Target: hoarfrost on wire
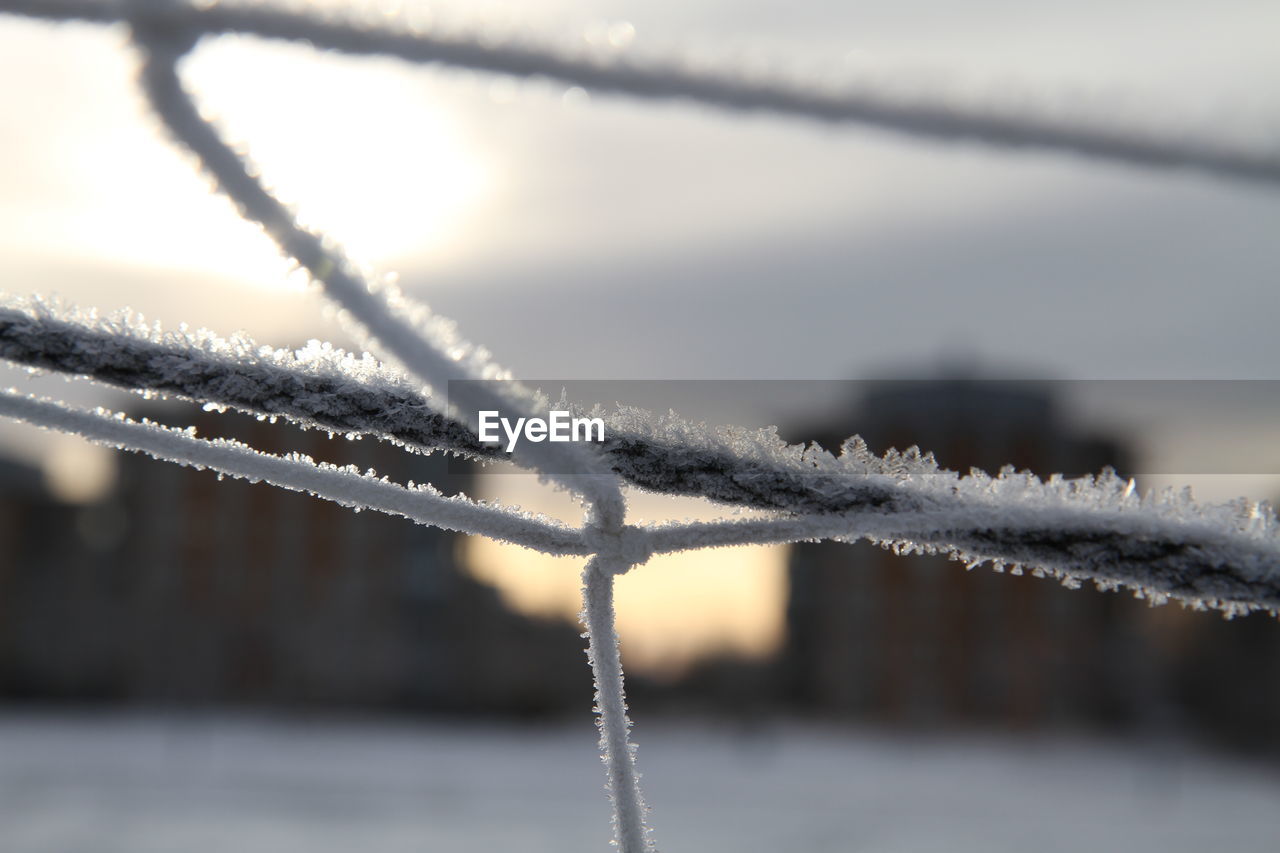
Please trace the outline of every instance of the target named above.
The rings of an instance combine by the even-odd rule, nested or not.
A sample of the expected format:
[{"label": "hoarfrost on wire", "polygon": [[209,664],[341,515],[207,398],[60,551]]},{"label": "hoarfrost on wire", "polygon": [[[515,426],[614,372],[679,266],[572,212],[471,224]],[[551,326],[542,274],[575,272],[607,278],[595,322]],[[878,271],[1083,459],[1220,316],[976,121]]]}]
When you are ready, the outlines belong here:
[{"label": "hoarfrost on wire", "polygon": [[[608,438],[599,449],[610,468],[630,484],[659,493],[703,495],[725,504],[788,515],[814,514],[807,524],[785,519],[693,528],[714,544],[865,535],[896,548],[943,551],[972,564],[989,561],[1017,567],[1025,563],[1110,585],[1127,584],[1155,596],[1172,594],[1197,605],[1216,604],[1234,612],[1250,598],[1248,590],[1189,586],[1191,578],[1143,575],[1143,554],[1130,554],[1123,574],[1116,550],[1128,538],[1139,544],[1157,536],[1200,549],[1182,555],[1182,575],[1193,576],[1196,565],[1267,565],[1277,532],[1270,506],[1243,500],[1217,506],[1197,504],[1184,490],[1139,494],[1132,483],[1109,472],[1081,479],[1040,478],[1007,468],[994,476],[976,470],[965,476],[943,469],[915,448],[876,457],[856,435],[845,442],[838,456],[815,446],[788,445],[773,431],[715,427],[625,406],[609,412],[596,405],[590,411],[606,418]],[[169,333],[125,315],[107,319],[41,303],[16,301],[0,306],[0,357],[36,368],[86,376],[151,395],[182,397],[343,434],[391,440],[415,452],[445,451],[485,461],[499,455],[465,427],[433,411],[434,400],[419,384],[367,355],[359,357],[315,343],[296,353],[259,346],[244,335],[226,342],[206,331]],[[1098,538],[1105,530],[1115,535],[1092,562],[1057,543],[1041,543],[1039,557],[1025,553],[1033,531],[1045,527],[1070,527]],[[1264,570],[1239,573],[1241,582],[1252,577],[1258,589],[1253,606],[1274,607],[1274,594],[1263,589],[1271,576]],[[989,542],[965,544],[965,529],[985,526]],[[659,551],[677,547],[671,533],[664,528]]]}]

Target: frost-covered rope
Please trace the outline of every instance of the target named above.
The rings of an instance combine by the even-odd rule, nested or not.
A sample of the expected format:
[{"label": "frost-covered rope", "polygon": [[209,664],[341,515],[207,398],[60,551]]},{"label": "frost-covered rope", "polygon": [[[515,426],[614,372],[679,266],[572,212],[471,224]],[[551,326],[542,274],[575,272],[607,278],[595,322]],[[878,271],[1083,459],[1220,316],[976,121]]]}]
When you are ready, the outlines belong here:
[{"label": "frost-covered rope", "polygon": [[[334,20],[312,11],[298,11],[263,5],[219,4],[194,6],[175,4],[163,15],[189,32],[200,34],[242,33],[264,38],[306,42],[318,48],[360,55],[389,56],[416,63],[440,64],[521,77],[547,78],[598,92],[639,98],[686,100],[735,111],[763,111],[784,117],[876,127],[916,137],[944,141],[975,141],[998,147],[1054,150],[1148,168],[1184,168],[1224,177],[1272,183],[1280,182],[1280,157],[1276,153],[1190,138],[1161,137],[1152,132],[1066,119],[1039,119],[1023,114],[987,111],[939,100],[931,102],[864,87],[853,91],[823,91],[787,80],[750,78],[738,73],[701,71],[668,62],[646,61],[624,55],[607,59],[580,55],[526,42],[498,41],[482,36],[437,35],[378,25]],[[127,20],[127,12],[117,3],[76,0],[0,0],[0,12],[53,20],[78,20],[101,23]]]},{"label": "frost-covered rope", "polygon": [[614,576],[630,567],[626,562],[616,557],[597,556],[588,561],[583,577],[584,610],[582,617],[593,641],[588,653],[596,684],[595,700],[599,718],[601,751],[605,759],[609,794],[614,804],[614,833],[621,853],[640,853],[654,848],[645,822],[646,808],[639,787],[639,777],[634,760],[634,747],[628,740],[629,729],[613,602]]},{"label": "frost-covered rope", "polygon": [[[177,64],[196,39],[163,16],[154,17],[147,13],[132,20],[135,41],[144,56],[140,82],[154,109],[177,139],[195,154],[247,217],[262,224],[283,250],[311,273],[334,301],[351,314],[375,341],[379,342],[420,378],[437,388],[449,388],[454,416],[476,429],[480,410],[512,411],[521,401],[472,381],[450,386],[451,381],[495,378],[494,374],[469,368],[455,352],[463,349],[457,341],[435,336],[431,326],[407,323],[357,275],[341,254],[326,247],[318,236],[300,227],[284,206],[255,179],[243,160],[219,137],[215,129],[202,118],[178,77]],[[593,531],[607,538],[620,536],[627,508],[618,481],[588,445],[527,442],[512,459],[584,496]],[[644,832],[640,791],[634,786],[611,789],[615,816],[615,837],[624,853],[640,853],[627,840]],[[627,728],[601,704],[601,724],[606,734],[604,759],[612,766],[621,759],[612,751],[620,744],[630,760]],[[618,654],[616,634],[589,630],[589,651],[594,660]],[[590,627],[600,623],[602,607],[612,614],[612,585],[608,587],[607,600],[583,594]],[[621,678],[596,682],[598,693],[617,703],[624,702]],[[488,361],[473,351],[472,362]]]},{"label": "frost-covered rope", "polygon": [[505,456],[497,446],[481,443],[471,430],[432,409],[431,404],[405,376],[383,367],[367,354],[359,358],[322,344],[295,351],[263,347],[242,336],[228,340],[204,331],[166,333],[126,315],[107,319],[41,303],[14,302],[0,305],[0,358],[35,369],[86,377],[120,389],[228,407],[254,415],[286,418],[302,426],[392,441],[423,452],[449,451],[476,458]]},{"label": "frost-covered rope", "polygon": [[[858,537],[939,549],[963,559],[1017,564],[1215,606],[1275,608],[1280,601],[1276,528],[1270,508],[1248,502],[1204,507],[1175,494],[1137,496],[1128,481],[1109,474],[1097,478],[1040,482],[1015,473],[961,477],[937,467],[930,458],[913,454],[872,455],[861,442],[850,440],[840,456],[788,444],[769,432],[724,432],[628,409],[606,418],[605,461],[625,480],[653,491],[706,497],[725,503],[787,513],[787,518],[686,525],[655,529],[647,547],[659,552],[725,545]],[[246,339],[224,341],[208,333],[163,333],[124,318],[96,320],[44,305],[0,306],[0,357],[33,367],[89,376],[115,386],[235,407],[259,415],[282,415],[308,426],[393,440],[418,450],[449,450],[480,458],[498,453],[463,427],[433,411],[409,381],[371,361],[321,347],[294,353],[261,347]]]},{"label": "frost-covered rope", "polygon": [[[151,13],[149,6],[133,18],[135,39],[144,57],[139,81],[155,112],[178,141],[192,151],[246,218],[262,225],[284,253],[299,263],[375,342],[379,343],[407,368],[439,392],[448,389],[453,416],[475,429],[480,410],[514,411],[528,402],[477,380],[504,378],[503,372],[490,368],[486,354],[455,338],[450,324],[411,323],[363,279],[341,252],[326,245],[322,237],[301,227],[286,207],[265,188],[242,159],[201,115],[178,75],[177,62],[189,50],[198,34],[185,29],[185,23],[175,15]],[[583,495],[604,514],[620,522],[624,504],[614,476],[595,458],[594,449],[578,443],[524,443],[512,459]]]},{"label": "frost-covered rope", "polygon": [[162,460],[213,471],[254,482],[261,481],[349,506],[373,509],[436,527],[494,538],[550,554],[583,555],[590,553],[579,532],[545,518],[477,502],[461,496],[447,498],[428,484],[409,488],[348,468],[319,463],[301,455],[277,456],[260,452],[236,441],[197,439],[191,430],[179,430],[147,422],[138,422],[105,412],[76,409],[56,402],[25,396],[11,390],[0,392],[0,415],[43,427],[81,436],[95,442],[122,449],[146,453]]},{"label": "frost-covered rope", "polygon": [[[174,28],[174,21],[147,13],[132,20],[135,41],[144,56],[140,81],[155,111],[178,140],[193,151],[247,218],[261,223],[281,248],[311,273],[334,301],[351,314],[358,324],[429,385],[450,390],[452,414],[475,429],[480,410],[512,411],[522,401],[474,382],[450,386],[451,381],[493,378],[484,355],[471,350],[471,361],[483,369],[469,369],[463,358],[467,348],[423,323],[411,325],[365,283],[341,254],[326,247],[318,236],[300,227],[283,205],[256,180],[243,160],[221,140],[214,128],[202,118],[178,76],[177,63],[196,41],[193,34]],[[583,495],[592,531],[607,539],[621,535],[626,504],[615,476],[599,461],[594,448],[577,444],[532,443],[513,455],[513,460]],[[621,678],[611,679],[597,680],[597,692],[609,699],[600,703],[606,762],[613,766],[620,760],[614,750],[620,747],[630,757],[625,721],[605,712],[610,703],[624,702]],[[611,789],[617,840],[624,853],[640,853],[628,840],[643,830],[639,789],[634,785]],[[618,654],[616,633],[593,630],[612,609],[612,586],[605,597],[584,595],[591,658],[607,659]]]},{"label": "frost-covered rope", "polygon": [[[727,546],[838,539],[843,541],[870,540],[902,552],[945,553],[972,566],[990,562],[1000,569],[1058,577],[1071,586],[1090,579],[1103,588],[1126,587],[1158,603],[1171,597],[1199,608],[1216,608],[1232,615],[1258,609],[1280,612],[1280,543],[1275,519],[1268,506],[1244,502],[1225,508],[1198,509],[1194,513],[1176,502],[1161,504],[1154,498],[1111,504],[1074,499],[1038,481],[1036,490],[1002,498],[961,487],[953,494],[934,497],[942,508],[914,513],[889,514],[874,511],[838,516],[741,520],[664,525],[645,530],[653,553]],[[1104,477],[1089,486],[1100,495],[1113,491]],[[1011,481],[1025,487],[1025,475],[1012,475]]]}]

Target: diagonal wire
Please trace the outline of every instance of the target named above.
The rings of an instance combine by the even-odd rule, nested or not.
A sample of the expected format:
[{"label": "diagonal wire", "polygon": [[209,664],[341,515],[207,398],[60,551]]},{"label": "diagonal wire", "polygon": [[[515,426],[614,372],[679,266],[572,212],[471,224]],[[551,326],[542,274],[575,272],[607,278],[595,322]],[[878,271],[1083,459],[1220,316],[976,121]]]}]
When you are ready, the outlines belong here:
[{"label": "diagonal wire", "polygon": [[[496,41],[483,35],[453,36],[330,19],[313,11],[296,11],[264,5],[216,4],[196,7],[178,3],[150,14],[198,35],[245,34],[267,39],[303,42],[320,49],[355,55],[392,57],[413,63],[436,64],[527,78],[544,78],[606,94],[650,100],[693,102],[733,112],[762,112],[783,118],[873,127],[912,137],[943,142],[975,142],[999,148],[1056,151],[1114,163],[1152,169],[1186,169],[1213,176],[1273,185],[1280,182],[1280,153],[1213,140],[1069,118],[1039,118],[1025,112],[985,110],[946,101],[902,96],[868,87],[831,92],[785,79],[748,77],[732,71],[701,71],[673,63],[620,56],[602,60],[528,42]],[[53,21],[117,23],[129,20],[129,9],[117,2],[85,0],[0,0],[0,12]]]}]

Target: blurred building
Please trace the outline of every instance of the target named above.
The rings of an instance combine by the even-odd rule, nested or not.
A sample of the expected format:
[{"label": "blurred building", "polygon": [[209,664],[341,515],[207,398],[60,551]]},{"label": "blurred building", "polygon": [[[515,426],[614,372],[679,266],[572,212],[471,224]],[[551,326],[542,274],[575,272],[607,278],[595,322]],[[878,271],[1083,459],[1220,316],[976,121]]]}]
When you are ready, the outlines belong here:
[{"label": "blurred building", "polygon": [[[986,566],[970,571],[945,557],[899,556],[867,544],[801,543],[791,549],[783,689],[791,701],[814,710],[897,724],[1025,726],[1125,724],[1239,734],[1240,720],[1251,720],[1250,737],[1278,745],[1280,625],[1265,615],[1250,617],[1249,624],[1227,623],[1217,614],[1193,612],[1175,606],[1153,609],[1124,592],[1104,595],[1091,586],[1069,591],[1053,580],[998,574]],[[801,436],[835,451],[849,434],[860,433],[875,452],[915,445],[934,452],[942,467],[966,472],[973,466],[993,473],[1008,463],[1044,476],[1057,471],[1076,476],[1111,466],[1124,475],[1133,469],[1130,451],[1117,439],[1076,433],[1067,425],[1050,384],[961,379],[871,383],[846,422],[809,428]],[[1249,668],[1269,673],[1269,683],[1252,687],[1242,676]]]},{"label": "blurred building", "polygon": [[[76,530],[76,510],[54,499],[47,491],[41,469],[9,460],[0,460],[0,692],[10,695],[28,694],[36,684],[46,683],[55,690],[67,681],[67,672],[78,665],[66,641],[67,633],[75,633],[84,613],[80,606],[85,596],[81,593],[95,581],[92,560]],[[44,603],[57,605],[52,611]]]},{"label": "blurred building", "polygon": [[[540,712],[581,705],[591,696],[578,628],[567,623],[535,621],[509,611],[494,589],[468,576],[462,564],[462,537],[376,512],[360,512],[263,484],[251,484],[130,454],[120,454],[118,484],[100,503],[80,508],[60,506],[44,495],[36,472],[14,468],[0,469],[0,528],[5,562],[0,570],[0,692],[11,697],[87,699],[140,703],[313,705],[507,712]],[[263,451],[304,453],[325,461],[374,469],[399,481],[431,482],[449,494],[471,487],[472,476],[442,455],[423,457],[374,440],[352,441],[232,414],[148,412],[155,419],[196,424],[200,435],[236,437]]]}]

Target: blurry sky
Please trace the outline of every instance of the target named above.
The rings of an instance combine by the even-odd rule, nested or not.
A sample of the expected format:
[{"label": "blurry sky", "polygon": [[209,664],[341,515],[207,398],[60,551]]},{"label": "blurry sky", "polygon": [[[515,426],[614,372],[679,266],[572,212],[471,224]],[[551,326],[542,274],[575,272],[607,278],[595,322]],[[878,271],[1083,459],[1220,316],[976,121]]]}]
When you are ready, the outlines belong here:
[{"label": "blurry sky", "polygon": [[[446,314],[523,377],[827,379],[936,371],[960,361],[980,371],[1074,378],[1280,378],[1280,190],[1186,173],[1148,172],[1060,155],[918,141],[887,133],[566,92],[563,86],[371,60],[330,58],[302,48],[227,38],[201,47],[183,69],[203,103],[309,222]],[[850,81],[898,92],[1222,139],[1280,151],[1280,5],[1256,1],[1020,3],[994,0],[957,4],[923,0],[834,3],[527,0],[511,5],[452,2],[407,5],[421,23],[525,37],[573,48],[763,70],[827,83]],[[8,294],[59,294],[81,306],[134,309],[170,325],[186,322],[286,346],[314,337],[348,341],[255,227],[242,223],[162,135],[131,84],[134,64],[122,28],[54,27],[5,18],[0,27],[0,244]],[[746,599],[729,608],[769,612],[723,642],[758,647],[777,627],[778,576],[773,552],[741,551],[723,570],[738,571]],[[1275,420],[1262,416],[1232,439],[1246,454],[1275,446]],[[568,581],[527,583],[524,595],[571,599],[574,573],[556,565],[545,573]],[[1204,484],[1212,497],[1243,490],[1270,497],[1280,490],[1275,477]],[[1155,445],[1198,432],[1193,418],[1147,438]],[[66,440],[58,442],[63,469],[95,464]],[[51,445],[9,427],[3,433],[31,454]],[[518,565],[504,552],[488,556],[492,577]],[[657,585],[647,595],[669,602],[674,588]],[[671,584],[690,567],[672,562]]]}]

